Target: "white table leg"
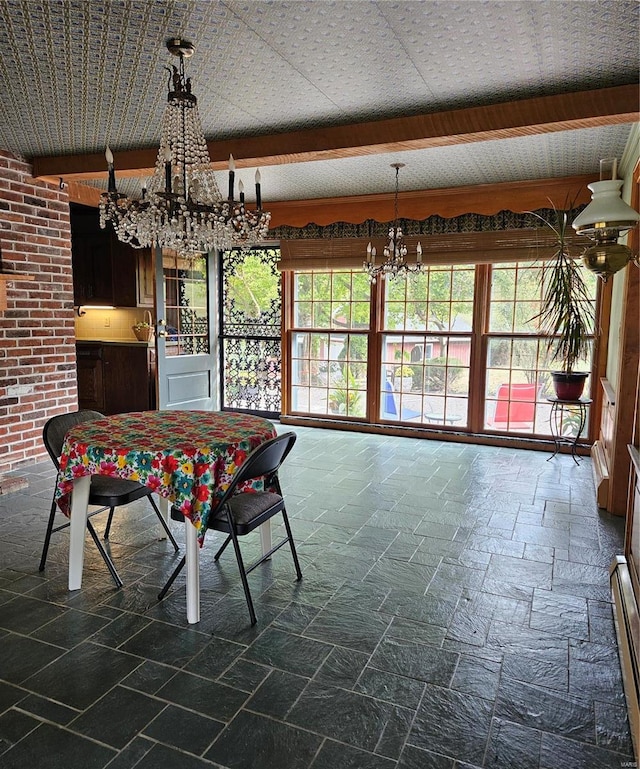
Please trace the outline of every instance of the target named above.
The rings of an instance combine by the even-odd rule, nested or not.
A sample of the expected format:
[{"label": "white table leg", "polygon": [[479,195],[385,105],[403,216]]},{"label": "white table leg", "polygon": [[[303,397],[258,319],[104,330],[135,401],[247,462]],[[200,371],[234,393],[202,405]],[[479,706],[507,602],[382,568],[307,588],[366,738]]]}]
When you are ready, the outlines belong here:
[{"label": "white table leg", "polygon": [[187,621],[191,624],[196,623],[200,621],[200,609],[199,592],[200,588],[199,571],[199,546],[197,538],[197,531],[195,527],[185,515],[186,570],[186,587]]},{"label": "white table leg", "polygon": [[81,476],[74,481],[71,502],[70,533],[69,546],[69,567],[68,582],[69,590],[77,590],[81,588],[82,584],[83,563],[84,557],[84,546],[91,476]]},{"label": "white table leg", "polygon": [[272,545],[272,541],[270,519],[263,524],[259,527],[261,540],[262,550],[263,555],[267,553],[271,549]]},{"label": "white table leg", "polygon": [[169,523],[169,509],[170,511],[169,503],[169,499],[163,496],[158,496],[158,507],[164,519],[167,524]]}]

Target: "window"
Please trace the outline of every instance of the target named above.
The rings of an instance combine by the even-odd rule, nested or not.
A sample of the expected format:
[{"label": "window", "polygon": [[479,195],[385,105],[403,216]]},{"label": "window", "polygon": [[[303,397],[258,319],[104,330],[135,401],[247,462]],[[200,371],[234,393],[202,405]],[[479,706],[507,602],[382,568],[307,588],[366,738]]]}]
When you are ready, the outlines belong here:
[{"label": "window", "polygon": [[[550,435],[550,402],[546,399],[554,393],[550,375],[554,365],[547,350],[547,339],[537,333],[535,317],[540,310],[542,290],[540,279],[541,266],[537,264],[517,263],[492,266],[489,302],[489,321],[486,363],[484,428],[497,431]],[[595,309],[597,279],[591,272],[585,276]],[[592,353],[584,362],[584,369],[590,371],[592,367]],[[571,434],[572,425],[563,426],[566,434]],[[585,397],[589,394],[590,378],[585,386]]]},{"label": "window", "polygon": [[[433,266],[407,280],[386,281],[382,337],[380,418],[384,420],[409,421],[413,424],[455,424],[466,427],[468,420],[469,372],[474,293],[475,267],[471,265],[455,266]],[[390,391],[396,408],[391,408]]]},{"label": "window", "polygon": [[165,298],[165,310],[167,318],[167,337],[166,352],[167,356],[209,353],[208,289],[206,279],[206,262],[205,257],[186,259],[173,252],[163,252],[163,267]]},{"label": "window", "polygon": [[370,290],[368,278],[363,273],[349,272],[314,272],[295,274],[293,308],[294,326],[291,342],[291,411],[362,419],[366,417],[368,341],[370,322]]},{"label": "window", "polygon": [[[532,262],[515,263],[435,265],[406,280],[383,280],[372,286],[361,270],[294,272],[290,350],[291,370],[289,403],[291,413],[449,430],[548,437],[552,434],[549,427],[552,362],[547,351],[547,340],[539,333],[534,319],[540,308],[540,266]],[[597,279],[589,273],[588,280],[595,312]],[[584,368],[592,371],[594,346]],[[562,427],[568,435],[574,427],[569,424]]]}]

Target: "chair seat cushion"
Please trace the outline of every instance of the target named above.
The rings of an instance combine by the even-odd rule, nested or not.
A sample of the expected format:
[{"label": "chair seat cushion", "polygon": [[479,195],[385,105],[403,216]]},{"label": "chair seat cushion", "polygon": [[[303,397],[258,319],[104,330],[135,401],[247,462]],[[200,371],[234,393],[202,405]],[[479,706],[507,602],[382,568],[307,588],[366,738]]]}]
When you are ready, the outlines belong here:
[{"label": "chair seat cushion", "polygon": [[[229,503],[232,513],[240,534],[247,533],[241,529],[248,527],[253,521],[266,515],[265,520],[272,515],[280,511],[284,505],[283,497],[273,492],[244,492],[234,495]],[[208,523],[209,528],[215,528],[221,530],[226,530],[227,517],[224,509],[217,508]],[[171,519],[178,521],[184,521],[184,516],[180,510],[172,506],[171,511]],[[222,528],[218,525],[222,523]]]},{"label": "chair seat cushion", "polygon": [[[278,512],[284,502],[281,496],[272,492],[245,492],[234,495],[228,503],[235,521],[238,526],[246,526],[259,517],[273,509],[273,513]],[[221,510],[216,512],[215,518],[222,521],[226,520],[226,514]]]},{"label": "chair seat cushion", "polygon": [[149,495],[151,490],[137,482],[108,476],[96,475],[91,476],[90,499],[90,504],[113,505],[117,506],[128,503]]}]

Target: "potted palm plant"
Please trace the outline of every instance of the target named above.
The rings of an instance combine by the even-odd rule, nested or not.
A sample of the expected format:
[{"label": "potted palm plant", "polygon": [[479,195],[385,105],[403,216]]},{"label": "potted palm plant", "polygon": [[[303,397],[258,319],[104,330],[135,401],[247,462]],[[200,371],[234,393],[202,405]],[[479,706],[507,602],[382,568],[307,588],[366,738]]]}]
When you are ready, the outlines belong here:
[{"label": "potted palm plant", "polygon": [[589,290],[584,278],[581,264],[573,253],[567,238],[569,230],[569,211],[554,208],[554,217],[550,220],[534,213],[553,234],[553,256],[545,262],[541,270],[542,292],[540,312],[530,320],[536,321],[540,331],[548,337],[547,349],[552,361],[558,361],[562,367],[551,372],[557,398],[561,400],[578,400],[582,394],[589,371],[575,369],[586,360],[590,347],[590,340],[594,326],[593,306]]}]

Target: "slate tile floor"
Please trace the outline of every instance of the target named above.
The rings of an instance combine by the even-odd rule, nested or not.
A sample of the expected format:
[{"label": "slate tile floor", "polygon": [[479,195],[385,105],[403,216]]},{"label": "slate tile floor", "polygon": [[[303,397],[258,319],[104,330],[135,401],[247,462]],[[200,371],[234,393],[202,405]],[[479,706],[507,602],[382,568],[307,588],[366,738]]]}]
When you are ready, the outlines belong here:
[{"label": "slate tile floor", "polygon": [[[49,462],[22,469],[30,488],[0,497],[0,765],[5,769],[160,769],[210,767],[241,769],[443,769],[483,767],[530,769],[616,769],[634,764],[608,587],[608,563],[622,549],[623,521],[596,510],[589,459],[577,466],[567,455],[548,460],[545,453],[297,427],[299,439],[281,475],[305,577],[297,584],[288,552],[282,551],[250,576],[260,624],[251,629],[232,552],[215,565],[211,540],[202,552],[202,621],[196,626],[186,625],[183,581],[158,605],[155,596],[179,557],[159,536],[155,518],[143,501],[117,513],[111,537],[111,550],[126,584],[117,591],[93,546],[88,542],[83,590],[69,594],[66,588],[67,531],[55,535],[45,574],[36,571],[55,474]],[[244,543],[255,553],[257,537]]]}]

